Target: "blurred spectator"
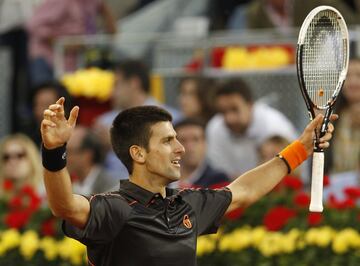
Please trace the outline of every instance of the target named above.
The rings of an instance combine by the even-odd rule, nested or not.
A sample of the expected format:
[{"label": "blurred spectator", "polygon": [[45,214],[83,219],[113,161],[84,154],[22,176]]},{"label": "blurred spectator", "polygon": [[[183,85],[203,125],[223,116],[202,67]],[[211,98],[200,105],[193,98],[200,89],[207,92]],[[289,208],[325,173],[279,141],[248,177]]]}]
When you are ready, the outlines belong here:
[{"label": "blurred spectator", "polygon": [[275,28],[284,33],[289,33],[293,27],[300,27],[308,14],[315,7],[322,5],[327,5],[332,6],[339,10],[348,24],[356,24],[360,22],[359,15],[351,10],[346,4],[341,1],[329,0],[319,0],[315,1],[311,0],[255,0],[246,6],[241,6],[236,9],[229,21],[228,27],[231,29],[260,29]]},{"label": "blurred spectator", "polygon": [[213,30],[221,30],[225,29],[228,23],[228,21],[230,17],[236,9],[241,7],[250,2],[252,1],[250,0],[211,0],[213,1],[209,1],[209,15],[211,23],[210,24],[210,29]]},{"label": "blurred spectator", "polygon": [[[260,143],[258,148],[259,160],[259,164],[265,163],[266,162],[272,159],[281,151],[287,146],[291,143],[288,139],[282,136],[278,135],[272,135],[274,136],[270,136]],[[301,177],[301,167],[297,167],[290,175],[294,176]]]},{"label": "blurred spectator", "polygon": [[142,105],[157,105],[163,107],[172,114],[175,123],[181,116],[179,111],[171,107],[161,104],[157,100],[150,96],[150,76],[148,68],[139,60],[131,60],[133,59],[121,62],[116,66],[115,71],[116,78],[112,96],[111,98],[112,104],[112,110],[98,117],[95,122],[93,127],[95,132],[101,140],[106,153],[105,166],[111,174],[117,178],[124,179],[128,177],[128,173],[125,167],[111,149],[110,139],[110,135],[109,131],[114,119],[121,110]]},{"label": "blurred spectator", "polygon": [[205,127],[204,123],[200,120],[188,118],[181,121],[174,125],[177,133],[177,138],[185,148],[186,153],[182,157],[180,165],[181,165],[181,179],[177,182],[177,186],[181,188],[196,187],[207,187],[220,186],[230,181],[226,174],[213,168],[206,158],[206,150]]},{"label": "blurred spectator", "polygon": [[336,173],[354,171],[358,170],[360,159],[360,58],[350,59],[347,77],[343,88],[340,94],[335,112],[339,114],[340,118],[337,122],[333,138],[331,147],[329,151],[330,155],[326,161],[331,164],[325,168],[331,173]]},{"label": "blurred spectator", "polygon": [[179,89],[179,103],[180,109],[184,117],[191,118],[198,118],[207,123],[210,119],[215,113],[215,109],[213,105],[213,101],[215,90],[215,81],[212,79],[201,77],[189,77],[183,79],[180,84]]},{"label": "blurred spectator", "polygon": [[[31,79],[33,85],[53,79],[53,49],[56,38],[68,35],[81,35],[94,34],[98,32],[97,25],[97,18],[100,17],[104,23],[104,28],[107,33],[116,33],[116,28],[115,21],[110,10],[107,5],[103,0],[44,0],[34,12],[33,16],[28,23],[28,28],[30,40],[29,47],[30,55]],[[79,47],[72,47],[68,52],[65,58],[65,65],[74,67],[74,53]]]},{"label": "blurred spectator", "polygon": [[30,18],[38,0],[2,0],[0,3],[0,48],[4,47],[9,50],[10,54],[9,66],[11,78],[10,84],[5,84],[5,86],[9,86],[11,106],[11,127],[13,131],[17,131],[22,119],[21,113],[26,107],[26,95],[29,88],[28,63],[28,37],[25,28],[25,22]]},{"label": "blurred spectator", "polygon": [[246,171],[255,167],[259,161],[257,151],[257,146],[268,137],[274,135],[280,135],[292,141],[297,135],[296,131],[290,121],[281,113],[277,110],[260,102],[254,102],[252,96],[251,91],[245,82],[238,78],[227,81],[219,86],[215,100],[219,114],[213,117],[209,122],[207,128],[208,154],[210,161],[213,166],[223,170],[231,177],[235,177],[240,175]]},{"label": "blurred spectator", "polygon": [[45,191],[42,180],[42,167],[39,150],[30,138],[22,134],[13,134],[15,135],[10,135],[3,138],[0,143],[0,176],[1,184],[0,189],[3,189],[4,182],[9,182],[12,184],[14,193],[18,192],[25,186],[30,186],[44,196]]},{"label": "blurred spectator", "polygon": [[83,195],[87,195],[105,192],[113,188],[118,182],[108,175],[106,171],[102,166],[103,158],[101,144],[95,135],[88,129],[78,125],[74,130],[70,140],[67,144],[67,152],[68,170],[74,180],[73,187],[74,192]]},{"label": "blurred spectator", "polygon": [[123,18],[129,14],[134,8],[135,10],[138,0],[124,0],[120,1],[116,0],[105,0],[112,12],[116,21]]},{"label": "blurred spectator", "polygon": [[43,118],[43,113],[46,108],[50,105],[57,101],[61,97],[66,97],[65,108],[65,112],[68,114],[71,108],[72,103],[72,99],[67,90],[63,85],[56,81],[50,81],[48,82],[44,82],[33,88],[31,92],[31,101],[32,115],[25,120],[23,125],[21,126],[20,130],[27,135],[40,147],[41,140],[40,131],[40,125]]}]

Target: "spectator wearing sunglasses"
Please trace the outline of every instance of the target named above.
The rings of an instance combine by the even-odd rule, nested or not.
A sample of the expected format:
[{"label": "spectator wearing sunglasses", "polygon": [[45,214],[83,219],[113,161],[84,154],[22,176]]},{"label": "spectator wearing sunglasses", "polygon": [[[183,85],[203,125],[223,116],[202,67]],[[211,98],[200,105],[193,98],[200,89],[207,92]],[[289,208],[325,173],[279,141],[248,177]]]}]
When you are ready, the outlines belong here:
[{"label": "spectator wearing sunglasses", "polygon": [[40,155],[37,147],[31,139],[25,135],[21,134],[15,134],[4,137],[0,142],[0,190],[3,189],[4,182],[12,183],[14,193],[15,193],[25,186],[30,186],[39,192],[45,192],[42,184],[42,172]]}]

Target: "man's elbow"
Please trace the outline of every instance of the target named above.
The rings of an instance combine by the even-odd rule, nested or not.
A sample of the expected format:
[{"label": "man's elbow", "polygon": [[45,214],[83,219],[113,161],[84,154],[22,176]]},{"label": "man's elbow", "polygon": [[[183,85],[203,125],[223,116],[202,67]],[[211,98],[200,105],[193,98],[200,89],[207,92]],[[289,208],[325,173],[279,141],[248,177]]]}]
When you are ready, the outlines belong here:
[{"label": "man's elbow", "polygon": [[232,191],[233,197],[232,204],[234,207],[235,208],[246,208],[248,207],[257,201],[258,199],[257,193],[246,188],[237,188],[236,191],[234,191],[230,188]]},{"label": "man's elbow", "polygon": [[74,208],[61,206],[50,206],[51,211],[54,216],[61,219],[67,220],[74,216],[75,210],[74,212]]}]

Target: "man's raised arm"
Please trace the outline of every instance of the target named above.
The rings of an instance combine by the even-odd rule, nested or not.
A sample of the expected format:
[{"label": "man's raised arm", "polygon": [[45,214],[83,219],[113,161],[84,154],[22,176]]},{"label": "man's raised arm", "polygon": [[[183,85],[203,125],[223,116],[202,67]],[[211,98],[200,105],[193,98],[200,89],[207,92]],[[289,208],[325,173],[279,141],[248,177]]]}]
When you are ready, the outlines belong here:
[{"label": "man's raised arm", "polygon": [[44,117],[41,126],[41,133],[43,145],[42,150],[44,173],[44,179],[49,205],[54,215],[68,221],[75,226],[80,228],[84,228],[88,219],[90,211],[90,205],[88,201],[85,197],[78,195],[72,193],[72,186],[70,176],[66,168],[66,151],[65,146],[70,137],[75,126],[79,110],[77,106],[72,109],[68,121],[65,117],[64,110],[64,103],[65,99],[62,96],[56,103],[49,106],[44,112]]},{"label": "man's raised arm", "polygon": [[[232,201],[228,209],[230,211],[239,207],[246,207],[255,202],[271,190],[281,181],[284,176],[308,157],[313,151],[313,144],[315,136],[315,130],[320,128],[323,120],[323,115],[318,115],[314,120],[310,122],[298,140],[288,146],[287,153],[292,158],[292,162],[289,163],[286,158],[276,157],[269,161],[245,173],[234,180],[228,187],[232,193]],[[320,148],[326,148],[329,146],[329,140],[331,139],[334,128],[332,124],[330,124],[327,132],[320,140]],[[332,115],[332,120],[337,119],[337,115]]]}]

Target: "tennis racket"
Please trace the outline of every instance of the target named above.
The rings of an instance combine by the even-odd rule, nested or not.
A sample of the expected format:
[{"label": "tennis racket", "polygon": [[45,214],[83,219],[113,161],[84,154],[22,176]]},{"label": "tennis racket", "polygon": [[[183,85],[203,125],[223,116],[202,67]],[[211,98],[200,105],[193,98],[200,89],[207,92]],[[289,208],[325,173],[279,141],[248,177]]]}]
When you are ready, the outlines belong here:
[{"label": "tennis racket", "polygon": [[316,138],[314,142],[314,151],[312,165],[311,196],[311,200],[309,210],[313,212],[322,212],[323,208],[323,185],[324,163],[324,152],[319,146],[319,139],[326,133],[333,107],[345,80],[348,68],[349,54],[349,42],[347,26],[341,14],[335,8],[328,6],[319,6],[311,11],[305,19],[301,27],[298,38],[296,59],[297,73],[300,89],[306,104],[310,118],[310,120],[314,119],[316,114],[320,112],[324,114],[324,120],[319,133],[315,132]]}]

